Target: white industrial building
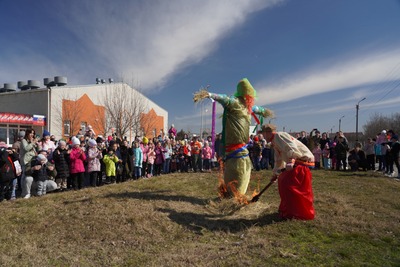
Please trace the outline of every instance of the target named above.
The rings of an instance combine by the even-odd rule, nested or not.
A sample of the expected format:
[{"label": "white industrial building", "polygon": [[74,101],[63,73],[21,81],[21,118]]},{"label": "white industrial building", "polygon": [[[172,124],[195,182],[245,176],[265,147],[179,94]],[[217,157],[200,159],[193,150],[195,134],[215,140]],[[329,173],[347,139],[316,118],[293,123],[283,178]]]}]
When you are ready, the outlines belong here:
[{"label": "white industrial building", "polygon": [[[116,91],[127,99],[132,98],[132,103],[138,99],[144,109],[143,111],[144,115],[151,113],[153,117],[152,122],[151,131],[147,130],[146,135],[151,137],[157,135],[161,132],[167,132],[168,128],[168,112],[136,90],[125,83],[114,83],[111,78],[107,83],[105,80],[96,79],[96,84],[72,86],[67,85],[67,77],[57,76],[53,79],[47,78],[44,79],[44,86],[40,86],[40,81],[30,80],[26,82],[20,81],[17,86],[9,83],[5,83],[3,88],[0,88],[0,138],[6,140],[8,144],[12,144],[16,140],[18,132],[27,128],[34,128],[37,134],[41,135],[44,129],[48,130],[51,134],[55,135],[57,139],[68,137],[68,121],[65,120],[65,112],[66,102],[71,103],[82,100],[85,105],[84,109],[78,112],[87,115],[89,111],[92,112],[90,116],[82,119],[79,126],[83,131],[89,124],[96,128],[95,122],[100,120],[105,122],[104,114],[105,110],[104,103],[105,96],[110,95],[110,92]],[[93,113],[95,109],[104,110],[103,115],[100,113]],[[130,141],[135,133],[131,131],[127,137]],[[109,131],[103,134],[112,134]],[[69,108],[74,108],[70,104]]]}]

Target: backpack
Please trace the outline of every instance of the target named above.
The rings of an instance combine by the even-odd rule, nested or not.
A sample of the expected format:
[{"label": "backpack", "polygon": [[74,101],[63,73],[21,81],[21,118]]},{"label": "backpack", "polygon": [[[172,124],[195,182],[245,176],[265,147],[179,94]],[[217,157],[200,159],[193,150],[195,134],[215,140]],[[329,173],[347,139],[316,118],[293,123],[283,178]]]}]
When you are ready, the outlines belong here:
[{"label": "backpack", "polygon": [[0,182],[3,183],[7,183],[11,181],[15,178],[15,168],[12,159],[10,158],[8,153],[6,149],[4,148],[0,148]]}]

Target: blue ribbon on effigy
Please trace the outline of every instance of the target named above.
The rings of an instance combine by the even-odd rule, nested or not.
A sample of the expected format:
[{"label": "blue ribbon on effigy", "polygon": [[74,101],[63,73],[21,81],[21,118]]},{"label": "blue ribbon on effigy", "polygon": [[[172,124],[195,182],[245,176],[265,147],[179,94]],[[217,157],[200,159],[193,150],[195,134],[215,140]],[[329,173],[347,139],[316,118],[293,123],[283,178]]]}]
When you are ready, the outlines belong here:
[{"label": "blue ribbon on effigy", "polygon": [[247,148],[248,144],[247,144],[242,147],[234,151],[230,154],[225,157],[225,161],[226,160],[233,158],[243,158],[249,156],[249,154],[248,153],[244,155],[237,156],[237,154]]}]

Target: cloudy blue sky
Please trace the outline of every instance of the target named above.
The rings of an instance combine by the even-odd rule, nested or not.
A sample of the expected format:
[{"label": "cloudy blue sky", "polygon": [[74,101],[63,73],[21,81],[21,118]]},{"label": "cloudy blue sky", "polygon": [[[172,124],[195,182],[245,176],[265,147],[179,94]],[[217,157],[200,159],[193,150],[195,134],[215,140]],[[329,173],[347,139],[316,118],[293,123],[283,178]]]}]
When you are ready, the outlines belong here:
[{"label": "cloudy blue sky", "polygon": [[[240,79],[247,76],[259,94],[256,104],[271,108],[277,116],[272,120],[280,130],[293,131],[309,130],[317,128],[323,131],[337,131],[341,119],[341,130],[355,132],[356,112],[356,103],[366,97],[360,104],[359,129],[375,113],[387,115],[400,111],[400,0],[243,0],[153,0],[125,1],[39,0],[33,1],[11,0],[1,0],[0,84],[32,79],[42,81],[43,77],[67,76],[69,85],[93,84],[96,77],[128,81],[136,86],[147,96],[169,112],[169,124],[174,123],[176,128],[198,132],[202,124],[204,128],[210,127],[211,101],[206,101],[200,105],[194,105],[192,101],[193,93],[203,86],[210,85],[210,92],[233,94]],[[216,130],[221,128],[219,119]]]}]

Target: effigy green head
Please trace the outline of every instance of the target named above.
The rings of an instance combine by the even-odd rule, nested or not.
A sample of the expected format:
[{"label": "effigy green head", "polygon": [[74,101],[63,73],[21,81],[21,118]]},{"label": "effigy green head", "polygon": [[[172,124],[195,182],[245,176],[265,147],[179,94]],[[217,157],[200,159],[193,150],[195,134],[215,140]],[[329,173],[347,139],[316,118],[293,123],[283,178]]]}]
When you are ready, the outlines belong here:
[{"label": "effigy green head", "polygon": [[244,79],[240,80],[237,86],[237,90],[234,95],[236,97],[250,97],[255,98],[256,96],[256,92],[251,84],[248,80],[247,78],[242,78]]}]

